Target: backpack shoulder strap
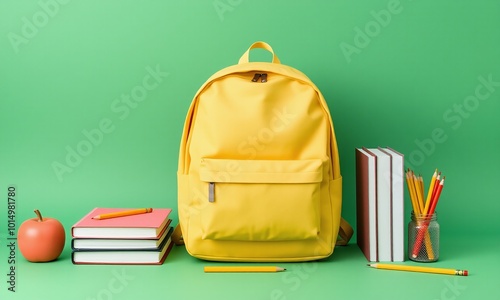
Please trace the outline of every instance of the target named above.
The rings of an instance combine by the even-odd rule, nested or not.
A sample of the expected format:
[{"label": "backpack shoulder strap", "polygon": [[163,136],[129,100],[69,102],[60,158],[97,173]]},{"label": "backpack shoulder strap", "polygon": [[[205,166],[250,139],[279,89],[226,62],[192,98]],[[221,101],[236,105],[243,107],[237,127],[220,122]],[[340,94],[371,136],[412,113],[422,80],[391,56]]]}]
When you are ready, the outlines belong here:
[{"label": "backpack shoulder strap", "polygon": [[176,224],[178,225],[175,227],[171,237],[174,244],[178,246],[180,245],[184,245],[184,243],[181,230],[180,224]]},{"label": "backpack shoulder strap", "polygon": [[353,229],[351,225],[343,218],[341,218],[340,223],[338,237],[336,244],[338,246],[343,246],[347,245],[353,234]]}]

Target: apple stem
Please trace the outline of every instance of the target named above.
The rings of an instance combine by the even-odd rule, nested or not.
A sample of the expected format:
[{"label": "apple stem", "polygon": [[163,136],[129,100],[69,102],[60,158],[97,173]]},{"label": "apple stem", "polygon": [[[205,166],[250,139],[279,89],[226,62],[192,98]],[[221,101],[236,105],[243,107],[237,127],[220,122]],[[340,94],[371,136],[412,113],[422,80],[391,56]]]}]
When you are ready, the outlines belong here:
[{"label": "apple stem", "polygon": [[34,211],[36,214],[38,218],[38,222],[42,222],[43,220],[42,216],[39,210],[35,209]]}]

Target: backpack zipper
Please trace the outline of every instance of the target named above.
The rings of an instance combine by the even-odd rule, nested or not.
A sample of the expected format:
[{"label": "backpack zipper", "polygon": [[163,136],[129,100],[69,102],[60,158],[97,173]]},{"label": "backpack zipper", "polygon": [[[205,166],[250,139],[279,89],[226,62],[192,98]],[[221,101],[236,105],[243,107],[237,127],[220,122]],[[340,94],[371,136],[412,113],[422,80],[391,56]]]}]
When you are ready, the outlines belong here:
[{"label": "backpack zipper", "polygon": [[263,83],[267,82],[267,73],[263,73],[262,75],[261,73],[261,83]]},{"label": "backpack zipper", "polygon": [[263,83],[267,82],[267,73],[256,73],[252,79],[251,81],[254,82],[258,82],[260,78],[260,82]]},{"label": "backpack zipper", "polygon": [[209,187],[208,194],[208,201],[212,203],[215,202],[215,183],[213,182],[209,182],[208,189]]},{"label": "backpack zipper", "polygon": [[256,73],[253,78],[252,81],[253,82],[257,82],[260,78],[262,75],[263,74]]}]

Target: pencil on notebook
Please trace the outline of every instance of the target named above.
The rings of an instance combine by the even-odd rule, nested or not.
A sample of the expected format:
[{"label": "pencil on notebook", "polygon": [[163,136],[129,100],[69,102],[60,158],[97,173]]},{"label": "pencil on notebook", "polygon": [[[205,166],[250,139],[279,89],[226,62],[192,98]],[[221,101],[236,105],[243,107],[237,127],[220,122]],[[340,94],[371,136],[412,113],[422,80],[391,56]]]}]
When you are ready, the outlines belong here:
[{"label": "pencil on notebook", "polygon": [[91,219],[100,220],[108,219],[112,218],[129,216],[134,215],[148,213],[152,212],[153,208],[143,208],[139,209],[136,209],[119,211],[115,212],[97,215],[93,217]]}]

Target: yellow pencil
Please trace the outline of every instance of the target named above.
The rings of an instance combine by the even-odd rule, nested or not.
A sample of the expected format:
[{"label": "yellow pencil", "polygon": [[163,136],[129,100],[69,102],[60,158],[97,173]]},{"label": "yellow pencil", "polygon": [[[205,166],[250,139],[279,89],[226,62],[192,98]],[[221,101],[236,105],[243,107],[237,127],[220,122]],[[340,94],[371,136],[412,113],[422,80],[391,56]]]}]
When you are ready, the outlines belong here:
[{"label": "yellow pencil", "polygon": [[413,210],[417,213],[419,213],[419,207],[417,201],[416,203],[416,198],[415,194],[414,187],[412,180],[411,172],[409,169],[408,172],[407,171],[406,176],[407,184],[410,196],[410,199],[412,203]]},{"label": "yellow pencil", "polygon": [[420,212],[423,212],[424,209],[423,194],[421,187],[419,178],[414,174],[413,175],[413,180],[415,187],[416,194]]},{"label": "yellow pencil", "polygon": [[372,264],[366,264],[373,268],[390,270],[405,271],[417,272],[430,273],[447,275],[468,276],[468,270],[450,269],[440,268],[424,267],[404,265],[388,264],[374,263]]},{"label": "yellow pencil", "polygon": [[437,169],[436,169],[432,177],[427,195],[426,201],[423,213],[426,214],[428,214],[428,212],[434,187],[435,183],[436,183],[437,173]]},{"label": "yellow pencil", "polygon": [[237,272],[241,273],[258,272],[281,272],[287,270],[284,268],[273,266],[205,266],[204,268],[204,272],[209,273],[218,273]]},{"label": "yellow pencil", "polygon": [[120,211],[111,213],[97,215],[93,217],[92,218],[92,219],[101,220],[112,218],[121,217],[139,214],[148,213],[152,212],[154,210],[151,208],[140,208],[142,209],[137,209]]}]

